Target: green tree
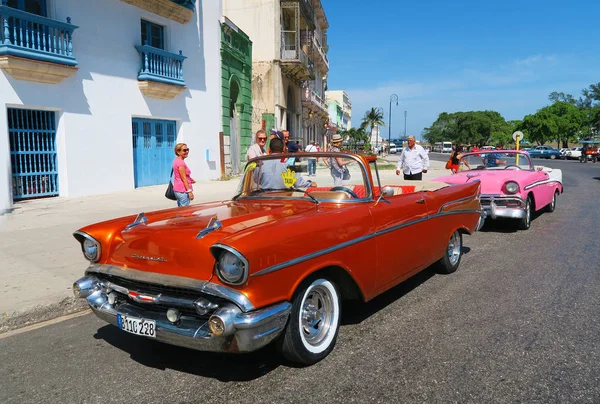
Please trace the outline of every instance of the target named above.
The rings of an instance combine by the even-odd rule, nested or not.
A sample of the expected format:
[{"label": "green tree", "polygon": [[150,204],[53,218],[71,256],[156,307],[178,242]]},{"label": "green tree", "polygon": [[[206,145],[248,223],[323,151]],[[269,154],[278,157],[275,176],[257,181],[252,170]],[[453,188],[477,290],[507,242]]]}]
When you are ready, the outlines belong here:
[{"label": "green tree", "polygon": [[556,127],[556,132],[553,139],[557,141],[557,147],[568,147],[569,142],[577,141],[579,135],[585,127],[587,122],[585,111],[579,109],[572,103],[564,101],[558,101],[553,104],[544,108],[549,114],[553,115]]},{"label": "green tree", "polygon": [[542,108],[535,113],[524,117],[522,124],[522,128],[526,134],[526,138],[531,142],[535,142],[542,145],[554,139],[555,135],[558,131],[558,127],[556,121],[556,117],[547,110],[547,108]]},{"label": "green tree", "polygon": [[449,141],[466,145],[477,145],[481,147],[491,142],[498,143],[507,143],[510,139],[511,131],[511,127],[499,113],[495,111],[467,111],[469,112],[441,113],[431,127],[425,128],[423,132],[423,136],[428,142],[433,143],[443,141]]},{"label": "green tree", "polygon": [[362,122],[359,129],[363,130],[370,126],[370,130],[369,134],[373,132],[373,128],[376,126],[383,127],[385,126],[383,112],[378,110],[374,107],[367,111],[366,111],[365,115],[362,119]]},{"label": "green tree", "polygon": [[351,142],[354,150],[357,150],[358,145],[364,145],[369,142],[369,136],[363,129],[359,128],[352,128],[347,130],[341,131],[340,134],[344,139]]}]

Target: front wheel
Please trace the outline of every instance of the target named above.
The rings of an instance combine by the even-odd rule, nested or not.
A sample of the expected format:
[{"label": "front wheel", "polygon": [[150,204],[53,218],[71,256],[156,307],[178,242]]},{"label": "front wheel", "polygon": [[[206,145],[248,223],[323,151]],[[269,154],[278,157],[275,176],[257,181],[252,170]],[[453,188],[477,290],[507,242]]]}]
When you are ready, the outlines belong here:
[{"label": "front wheel", "polygon": [[551,159],[553,160],[556,159],[556,155],[551,155],[550,158]]},{"label": "front wheel", "polygon": [[311,365],[325,358],[334,348],[339,330],[341,315],[341,301],[337,286],[331,281],[325,278],[314,278],[306,281],[300,286],[293,301],[288,325],[278,343],[278,349],[285,358],[293,362],[305,365]]},{"label": "front wheel", "polygon": [[558,189],[554,194],[551,203],[546,207],[546,211],[552,213],[550,212],[554,212],[556,206],[558,193]]},{"label": "front wheel", "polygon": [[462,254],[462,234],[457,230],[452,233],[445,252],[443,257],[438,261],[438,272],[444,274],[449,274],[455,272],[458,268],[461,260]]},{"label": "front wheel", "polygon": [[521,219],[519,219],[519,223],[518,226],[519,230],[527,230],[530,228],[531,222],[531,218],[532,202],[531,197],[528,196],[526,201],[525,212],[525,216]]}]

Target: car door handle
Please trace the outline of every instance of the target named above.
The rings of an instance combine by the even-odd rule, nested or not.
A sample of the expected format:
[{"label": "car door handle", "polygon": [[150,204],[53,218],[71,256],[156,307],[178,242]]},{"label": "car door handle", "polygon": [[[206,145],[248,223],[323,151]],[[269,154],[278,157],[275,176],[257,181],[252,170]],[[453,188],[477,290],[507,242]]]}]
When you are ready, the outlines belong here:
[{"label": "car door handle", "polygon": [[425,199],[422,198],[422,199],[417,200],[415,203],[419,204],[423,204],[425,203]]}]

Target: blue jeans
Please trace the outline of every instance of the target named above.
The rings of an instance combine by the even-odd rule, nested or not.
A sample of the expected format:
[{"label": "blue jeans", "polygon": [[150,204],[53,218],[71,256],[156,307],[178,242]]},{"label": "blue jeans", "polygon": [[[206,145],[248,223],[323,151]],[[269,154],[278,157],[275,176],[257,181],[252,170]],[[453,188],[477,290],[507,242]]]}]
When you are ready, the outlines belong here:
[{"label": "blue jeans", "polygon": [[308,175],[316,175],[316,159],[312,158],[309,158],[308,161],[308,167],[307,165],[308,171]]},{"label": "blue jeans", "polygon": [[188,193],[174,191],[177,201],[178,208],[179,207],[186,206],[190,205],[190,201]]}]

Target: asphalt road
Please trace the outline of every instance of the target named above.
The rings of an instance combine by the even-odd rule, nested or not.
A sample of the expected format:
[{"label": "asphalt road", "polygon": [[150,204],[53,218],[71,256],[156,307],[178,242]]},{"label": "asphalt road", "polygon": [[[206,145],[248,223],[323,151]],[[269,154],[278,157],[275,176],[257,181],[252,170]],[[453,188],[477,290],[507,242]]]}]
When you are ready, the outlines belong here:
[{"label": "asphalt road", "polygon": [[[555,212],[536,216],[529,231],[515,231],[510,223],[494,223],[473,236],[465,237],[465,255],[456,274],[441,276],[427,270],[366,305],[346,312],[336,348],[327,359],[309,368],[296,368],[282,362],[272,347],[244,356],[208,354],[161,344],[124,333],[88,315],[24,333],[0,339],[0,403],[146,402],[151,403],[209,402],[465,402],[557,402],[596,403],[600,401],[600,338],[598,241],[600,237],[600,164],[538,160],[535,163],[563,169],[565,192],[560,198]],[[432,155],[434,159],[447,160],[447,156]]]}]

